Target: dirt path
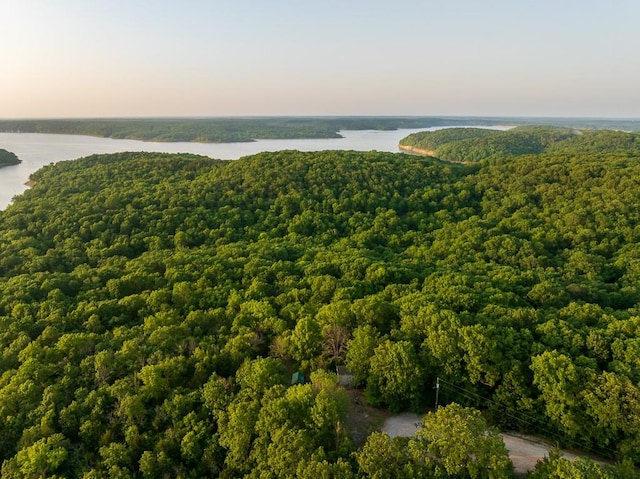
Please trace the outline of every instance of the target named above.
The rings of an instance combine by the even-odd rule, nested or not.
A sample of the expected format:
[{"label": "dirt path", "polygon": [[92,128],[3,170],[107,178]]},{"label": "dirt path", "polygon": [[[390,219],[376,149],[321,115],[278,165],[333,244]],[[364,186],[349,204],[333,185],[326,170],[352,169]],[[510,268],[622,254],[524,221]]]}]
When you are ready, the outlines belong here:
[{"label": "dirt path", "polygon": [[[518,434],[502,433],[503,439],[516,473],[523,474],[534,469],[537,462],[549,456],[552,446],[538,439]],[[569,460],[576,459],[578,456],[567,451],[562,451],[563,457]]]},{"label": "dirt path", "polygon": [[[506,447],[509,452],[509,456],[513,463],[515,472],[522,475],[534,469],[537,462],[548,456],[552,446],[538,439],[519,434],[501,433]],[[422,421],[422,416],[411,413],[404,413],[404,414],[393,416],[386,419],[383,426],[382,431],[387,433],[391,437],[408,437],[414,435]],[[563,450],[563,457],[570,460],[577,458],[579,456]]]},{"label": "dirt path", "polygon": [[365,442],[368,436],[374,431],[381,430],[386,420],[391,419],[390,414],[386,411],[368,406],[363,396],[362,391],[353,389],[349,391],[350,404],[346,419],[347,425],[354,443],[357,447],[361,447]]}]

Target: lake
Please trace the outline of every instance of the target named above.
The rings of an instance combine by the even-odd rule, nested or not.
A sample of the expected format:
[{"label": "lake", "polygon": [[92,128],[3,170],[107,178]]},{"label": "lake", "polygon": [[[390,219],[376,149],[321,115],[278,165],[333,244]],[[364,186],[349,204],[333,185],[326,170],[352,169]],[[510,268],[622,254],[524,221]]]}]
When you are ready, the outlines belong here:
[{"label": "lake", "polygon": [[31,174],[43,166],[61,161],[74,159],[97,153],[112,153],[128,151],[162,152],[173,153],[194,153],[218,159],[234,160],[244,156],[266,151],[277,151],[287,149],[305,151],[332,150],[382,151],[397,152],[399,141],[409,134],[420,131],[434,131],[444,127],[434,127],[418,129],[404,129],[389,131],[368,130],[340,131],[344,138],[324,139],[260,140],[254,142],[236,143],[202,143],[182,142],[164,143],[89,137],[88,136],[20,133],[0,133],[0,147],[16,154],[23,162],[19,165],[0,168],[0,210],[6,208],[11,202],[14,196],[20,194],[27,189],[26,183]]}]

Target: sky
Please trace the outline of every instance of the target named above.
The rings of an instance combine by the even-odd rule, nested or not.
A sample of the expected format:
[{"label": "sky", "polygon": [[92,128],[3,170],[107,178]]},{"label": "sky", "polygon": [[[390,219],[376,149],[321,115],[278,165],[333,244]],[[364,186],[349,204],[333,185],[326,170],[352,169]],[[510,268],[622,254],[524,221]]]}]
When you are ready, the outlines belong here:
[{"label": "sky", "polygon": [[354,115],[605,117],[614,118],[640,118],[640,0],[341,0],[0,0],[0,118],[40,118],[193,116]]}]

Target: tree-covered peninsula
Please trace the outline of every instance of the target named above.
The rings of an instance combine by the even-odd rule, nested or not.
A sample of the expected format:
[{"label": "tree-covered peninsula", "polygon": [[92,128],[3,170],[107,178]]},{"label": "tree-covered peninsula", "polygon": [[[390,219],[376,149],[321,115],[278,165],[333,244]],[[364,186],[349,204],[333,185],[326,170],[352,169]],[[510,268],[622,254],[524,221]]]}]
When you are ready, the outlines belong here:
[{"label": "tree-covered peninsula", "polygon": [[432,156],[451,162],[476,162],[491,158],[500,158],[531,154],[554,153],[615,153],[640,153],[640,134],[609,130],[581,130],[570,128],[543,126],[521,126],[506,131],[476,128],[450,128],[440,130],[414,133],[401,140],[399,145],[400,149],[415,153]]},{"label": "tree-covered peninsula", "polygon": [[[633,477],[640,462],[640,156],[637,151],[592,151],[579,141],[587,134],[575,137],[574,149],[485,160],[472,165],[454,165],[408,154],[282,151],[225,162],[197,156],[130,153],[94,156],[44,167],[34,175],[35,185],[0,214],[0,452],[3,478],[43,477],[112,478],[297,477],[375,478],[512,477],[511,465],[495,428],[528,432],[620,462],[616,467],[553,457],[538,466],[530,477]],[[338,384],[335,366],[345,366],[368,404],[389,410],[426,412],[434,405],[438,377],[440,409],[425,416],[423,429],[412,439],[392,439],[377,431],[357,441],[352,406],[361,395]]]},{"label": "tree-covered peninsula", "polygon": [[20,164],[21,160],[13,153],[4,149],[0,149],[0,168],[4,166],[8,166]]}]

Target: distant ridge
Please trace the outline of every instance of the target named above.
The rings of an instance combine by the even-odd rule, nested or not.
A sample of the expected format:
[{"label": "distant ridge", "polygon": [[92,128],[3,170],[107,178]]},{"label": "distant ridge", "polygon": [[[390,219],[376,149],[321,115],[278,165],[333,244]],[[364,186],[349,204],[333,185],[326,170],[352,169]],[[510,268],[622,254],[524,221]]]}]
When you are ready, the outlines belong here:
[{"label": "distant ridge", "polygon": [[48,119],[0,120],[0,132],[70,134],[119,139],[129,139],[159,142],[204,142],[217,143],[254,141],[258,139],[340,138],[340,130],[393,130],[403,128],[418,128],[474,126],[525,125],[540,124],[573,128],[600,129],[604,128],[628,131],[640,131],[640,120],[626,119],[531,118],[486,117],[375,116],[312,117],[223,117],[201,118],[120,118],[90,119]]}]

